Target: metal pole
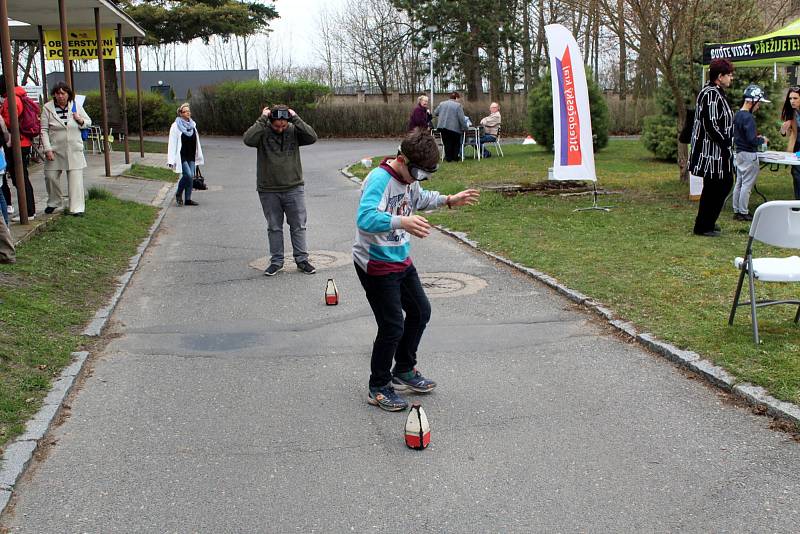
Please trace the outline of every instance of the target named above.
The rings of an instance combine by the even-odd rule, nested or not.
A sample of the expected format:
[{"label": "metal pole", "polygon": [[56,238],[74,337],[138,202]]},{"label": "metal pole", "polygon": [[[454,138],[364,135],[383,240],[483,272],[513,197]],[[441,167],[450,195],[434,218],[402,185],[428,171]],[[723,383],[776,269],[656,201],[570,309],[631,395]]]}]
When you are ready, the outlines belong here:
[{"label": "metal pole", "polygon": [[46,68],[45,45],[45,41],[44,37],[43,28],[39,24],[38,29],[40,44],[40,58],[42,74],[41,75],[42,82],[43,98],[45,102],[47,99],[48,91],[46,75]]},{"label": "metal pole", "polygon": [[110,149],[108,138],[107,104],[103,58],[103,46],[100,21],[100,12],[99,8],[94,8],[96,36],[96,44],[99,69],[99,75],[101,106],[102,140],[104,153],[105,171],[105,176],[111,176]]},{"label": "metal pole", "polygon": [[134,37],[135,60],[136,66],[136,80],[137,100],[139,127],[139,136],[140,156],[144,159],[143,130],[143,114],[141,92],[141,67],[139,51],[139,37]]},{"label": "metal pole", "polygon": [[122,28],[122,24],[117,24],[117,31],[119,42],[119,52],[120,74],[121,89],[122,109],[122,117],[121,134],[122,132],[125,154],[125,163],[130,164],[130,155],[128,139],[127,105],[126,94],[126,86],[124,60],[124,54]]},{"label": "metal pole", "polygon": [[11,133],[12,145],[12,152],[17,190],[18,206],[21,224],[28,224],[27,200],[25,189],[24,173],[19,130],[19,120],[16,99],[14,91],[16,85],[15,80],[15,75],[12,58],[10,32],[8,24],[8,17],[7,0],[0,0],[0,55],[2,59],[3,74],[5,78],[10,123],[8,127]]},{"label": "metal pole", "polygon": [[68,32],[67,29],[66,6],[65,4],[66,0],[58,0],[61,41],[62,54],[64,66],[64,79],[67,85],[74,90],[75,89],[72,82],[72,75],[69,60]]},{"label": "metal pole", "polygon": [[429,109],[433,111],[434,105],[434,57],[433,52],[433,32],[431,32],[430,37],[429,49],[430,59],[430,98]]}]

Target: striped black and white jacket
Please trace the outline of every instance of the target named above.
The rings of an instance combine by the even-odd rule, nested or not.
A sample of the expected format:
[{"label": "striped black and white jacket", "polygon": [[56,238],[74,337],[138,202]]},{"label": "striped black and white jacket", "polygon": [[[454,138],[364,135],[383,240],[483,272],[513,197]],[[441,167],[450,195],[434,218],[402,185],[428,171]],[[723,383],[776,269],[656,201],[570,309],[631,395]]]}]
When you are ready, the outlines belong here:
[{"label": "striped black and white jacket", "polygon": [[733,139],[733,113],[725,97],[724,91],[716,85],[710,82],[698,93],[694,124],[692,134],[690,160],[689,167],[691,174],[709,179],[733,178],[733,163],[732,159]]}]

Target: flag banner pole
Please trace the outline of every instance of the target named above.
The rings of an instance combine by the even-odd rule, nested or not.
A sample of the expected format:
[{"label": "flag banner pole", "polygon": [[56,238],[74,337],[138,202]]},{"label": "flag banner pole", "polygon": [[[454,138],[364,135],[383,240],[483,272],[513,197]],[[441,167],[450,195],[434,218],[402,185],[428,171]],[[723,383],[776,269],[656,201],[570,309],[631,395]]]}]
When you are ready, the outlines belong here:
[{"label": "flag banner pole", "polygon": [[608,211],[608,207],[597,206],[596,174],[594,160],[592,128],[587,80],[581,52],[574,37],[567,28],[559,24],[553,24],[545,26],[550,59],[553,108],[554,142],[554,163],[550,179],[555,180],[590,181],[594,183],[593,204],[592,209]]}]

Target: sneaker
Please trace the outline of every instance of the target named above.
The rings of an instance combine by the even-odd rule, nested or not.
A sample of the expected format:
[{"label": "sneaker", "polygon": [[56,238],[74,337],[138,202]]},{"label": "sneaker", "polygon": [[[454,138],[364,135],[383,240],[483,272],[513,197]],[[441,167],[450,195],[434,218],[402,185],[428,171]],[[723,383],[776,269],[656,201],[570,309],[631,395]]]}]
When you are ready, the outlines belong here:
[{"label": "sneaker", "polygon": [[380,388],[369,387],[367,402],[372,405],[377,406],[382,409],[388,411],[400,411],[404,410],[408,407],[408,403],[401,397],[400,397],[390,383],[385,386]]},{"label": "sneaker", "polygon": [[188,206],[197,206],[200,204],[190,199],[185,201],[185,205]]},{"label": "sneaker", "polygon": [[753,216],[748,213],[744,213],[746,214],[740,214],[740,216],[739,220],[746,222],[749,222],[753,220]]},{"label": "sneaker", "polygon": [[[18,214],[11,217],[11,221],[18,222],[21,220],[21,216]],[[28,219],[31,220],[35,219],[35,214],[30,214],[32,215],[28,215]]]},{"label": "sneaker", "polygon": [[14,214],[15,210],[14,206],[12,205],[7,205],[7,212],[9,215]]},{"label": "sneaker", "polygon": [[309,275],[316,273],[316,268],[307,261],[303,261],[298,263],[297,264],[297,269],[302,272]]},{"label": "sneaker", "polygon": [[394,374],[392,381],[394,388],[400,391],[403,391],[409,389],[418,393],[426,393],[431,391],[438,385],[433,381],[422,376],[420,372],[415,369],[406,373]]},{"label": "sneaker", "polygon": [[57,208],[48,206],[44,209],[45,214],[51,214],[55,212],[56,209]]},{"label": "sneaker", "polygon": [[183,206],[183,204],[184,204],[182,199],[180,196],[176,195],[175,199],[177,207],[178,206]]},{"label": "sneaker", "polygon": [[276,275],[279,271],[283,270],[283,266],[281,265],[274,264],[270,264],[264,272],[265,276],[272,276]]}]

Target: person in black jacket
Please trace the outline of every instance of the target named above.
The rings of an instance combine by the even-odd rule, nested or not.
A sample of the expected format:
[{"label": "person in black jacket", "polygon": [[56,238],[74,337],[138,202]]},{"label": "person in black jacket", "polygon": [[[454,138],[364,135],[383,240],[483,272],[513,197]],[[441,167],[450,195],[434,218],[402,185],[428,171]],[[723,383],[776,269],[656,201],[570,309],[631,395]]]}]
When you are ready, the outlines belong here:
[{"label": "person in black jacket", "polygon": [[709,81],[698,94],[696,108],[689,167],[692,174],[703,178],[703,187],[693,231],[695,235],[715,237],[720,235],[720,230],[716,224],[725,200],[733,184],[733,160],[732,156],[733,138],[733,113],[725,98],[724,89],[730,87],[733,77],[733,65],[728,59],[714,59],[709,66]]}]

